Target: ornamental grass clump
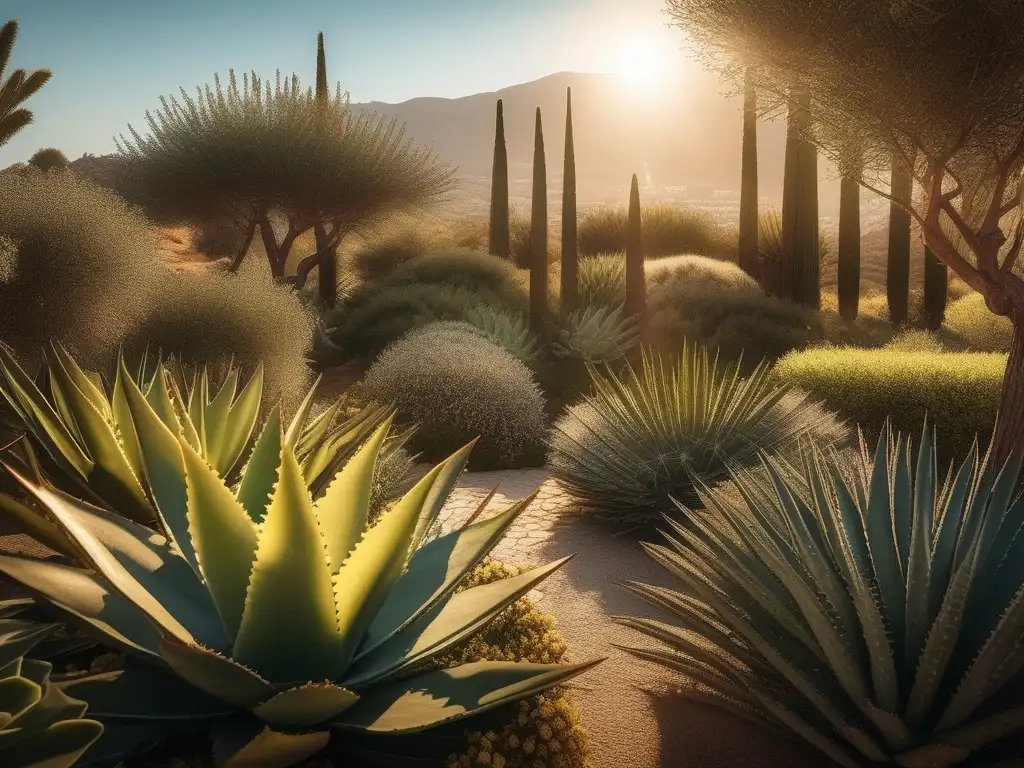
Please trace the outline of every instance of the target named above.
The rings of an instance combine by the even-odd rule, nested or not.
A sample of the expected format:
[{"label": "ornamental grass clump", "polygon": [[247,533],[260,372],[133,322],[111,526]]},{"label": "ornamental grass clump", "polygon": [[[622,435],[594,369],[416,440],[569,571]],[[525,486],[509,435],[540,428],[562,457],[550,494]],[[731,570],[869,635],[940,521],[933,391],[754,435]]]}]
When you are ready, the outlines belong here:
[{"label": "ornamental grass clump", "polygon": [[729,463],[750,464],[761,450],[787,450],[808,434],[839,445],[849,438],[849,430],[839,419],[803,394],[776,383],[767,367],[760,365],[745,379],[735,366],[723,365],[703,347],[684,345],[677,361],[644,352],[641,368],[620,373],[592,368],[593,393],[571,406],[555,424],[548,442],[548,462],[560,486],[572,497],[581,511],[604,519],[635,525],[657,523],[674,498],[696,504],[696,487],[725,480]]},{"label": "ornamental grass clump", "polygon": [[668,519],[664,544],[643,544],[650,555],[683,581],[683,591],[631,582],[627,588],[670,615],[672,623],[625,617],[620,622],[664,643],[660,648],[629,648],[630,653],[683,673],[690,681],[681,694],[747,717],[806,741],[843,768],[896,765],[908,768],[942,768],[955,765],[1016,765],[999,761],[1024,733],[1021,638],[1024,621],[1024,539],[1020,534],[1024,500],[1017,486],[1021,459],[998,466],[974,447],[958,468],[947,472],[939,465],[933,437],[926,425],[919,446],[885,428],[872,455],[866,444],[852,460],[814,442],[791,464],[765,454],[758,474],[737,469],[732,474],[738,494],[700,488],[701,509],[689,509],[686,527]]},{"label": "ornamental grass clump", "polygon": [[10,473],[85,568],[11,556],[0,556],[0,572],[30,590],[45,610],[74,618],[102,642],[129,654],[123,669],[74,679],[65,684],[101,723],[146,723],[125,734],[121,755],[129,755],[132,735],[146,745],[189,725],[209,730],[218,761],[286,768],[322,750],[334,737],[333,754],[352,760],[346,749],[363,734],[394,735],[420,732],[543,693],[596,664],[545,664],[481,661],[444,669],[421,667],[479,629],[567,561],[568,557],[498,582],[455,592],[473,568],[489,553],[536,494],[497,514],[425,542],[426,536],[470,457],[470,443],[431,470],[368,528],[374,468],[392,423],[390,415],[333,476],[318,499],[311,493],[298,454],[303,434],[285,430],[275,411],[257,437],[237,485],[230,488],[175,421],[166,422],[160,397],[152,404],[121,363],[125,411],[136,439],[146,493],[159,511],[159,535],[117,514],[43,485],[10,468]]}]

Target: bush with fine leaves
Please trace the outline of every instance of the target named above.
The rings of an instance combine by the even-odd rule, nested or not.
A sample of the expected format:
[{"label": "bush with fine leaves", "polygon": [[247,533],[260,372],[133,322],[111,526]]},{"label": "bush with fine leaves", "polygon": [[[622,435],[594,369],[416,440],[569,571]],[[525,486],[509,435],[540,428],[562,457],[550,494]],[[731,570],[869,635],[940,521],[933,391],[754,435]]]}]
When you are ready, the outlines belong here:
[{"label": "bush with fine leaves", "polygon": [[116,355],[117,345],[148,314],[148,302],[168,277],[168,268],[157,252],[157,242],[146,220],[115,195],[68,172],[39,173],[0,175],[0,337],[31,367],[41,363],[43,346],[53,336],[74,352],[77,358],[90,367],[102,367]]},{"label": "bush with fine leaves", "polygon": [[[503,305],[511,309],[526,310],[528,305],[528,296],[521,286],[517,271],[510,263],[483,251],[461,248],[451,248],[427,252],[412,258],[388,274],[383,283],[389,286],[409,284],[443,284],[474,291],[486,291],[498,297]],[[373,291],[375,287],[367,286],[366,291]]]},{"label": "bush with fine leaves", "polygon": [[412,450],[419,451],[426,462],[444,458],[476,437],[480,439],[470,458],[470,469],[485,470],[539,465],[543,460],[542,442],[546,431],[543,396],[529,369],[507,351],[460,324],[436,323],[414,330],[387,348],[370,368],[364,380],[365,393],[373,400],[395,404],[400,420],[419,425],[411,443]]},{"label": "bush with fine leaves", "polygon": [[235,274],[205,269],[174,272],[164,278],[160,291],[154,299],[147,317],[132,330],[125,343],[125,350],[131,357],[140,354],[147,347],[176,357],[184,363],[217,365],[233,358],[247,372],[253,371],[260,361],[264,361],[267,392],[281,396],[286,403],[296,404],[308,387],[311,373],[306,361],[313,324],[313,315],[292,289],[276,284],[254,264]]},{"label": "bush with fine leaves", "polygon": [[[657,258],[670,255],[692,253],[707,255],[722,255],[730,250],[731,239],[710,213],[664,204],[646,206],[641,213],[643,250],[645,258]],[[605,207],[587,213],[580,217],[578,228],[578,252],[585,257],[604,253],[624,252],[627,246],[628,212],[624,207]]]},{"label": "bush with fine leaves", "polygon": [[670,497],[689,505],[698,504],[697,488],[700,483],[711,485],[726,479],[728,463],[753,464],[760,450],[784,451],[795,446],[805,435],[838,444],[850,439],[850,431],[838,418],[800,393],[775,383],[768,368],[760,365],[749,378],[742,378],[733,366],[720,366],[703,347],[683,347],[677,362],[645,354],[639,371],[631,370],[622,375],[609,370],[592,369],[594,393],[570,408],[554,425],[549,441],[548,462],[557,480],[583,511],[600,518],[637,525],[656,523],[673,507]]},{"label": "bush with fine leaves", "polygon": [[1006,317],[994,315],[988,308],[982,295],[975,291],[949,304],[945,314],[945,326],[963,340],[972,350],[982,352],[1008,352],[1011,345],[1013,330],[1012,322]]}]

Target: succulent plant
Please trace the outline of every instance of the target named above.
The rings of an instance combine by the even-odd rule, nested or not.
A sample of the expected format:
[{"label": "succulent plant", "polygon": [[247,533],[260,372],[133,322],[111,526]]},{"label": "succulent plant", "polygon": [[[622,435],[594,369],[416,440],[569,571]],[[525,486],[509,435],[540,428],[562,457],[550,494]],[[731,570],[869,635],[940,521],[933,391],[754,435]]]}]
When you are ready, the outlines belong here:
[{"label": "succulent plant", "polygon": [[527,363],[534,359],[538,353],[537,343],[527,324],[521,317],[486,304],[480,304],[467,313],[464,322],[481,333],[486,338],[502,347],[515,357]]},{"label": "succulent plant", "polygon": [[61,534],[74,544],[88,570],[37,560],[0,556],[0,571],[31,591],[43,605],[84,625],[88,631],[131,656],[123,669],[68,683],[102,723],[144,722],[152,730],[199,722],[212,725],[216,756],[226,765],[246,765],[255,754],[266,768],[291,765],[325,747],[332,731],[395,734],[421,731],[539,693],[579,674],[595,664],[559,665],[478,662],[444,670],[413,671],[478,629],[566,562],[562,559],[500,582],[454,593],[463,579],[492,549],[533,495],[499,514],[422,543],[469,457],[472,443],[433,469],[367,529],[374,468],[391,424],[390,415],[330,481],[322,497],[314,501],[296,453],[302,442],[286,434],[276,410],[259,436],[237,487],[232,490],[191,442],[177,420],[165,421],[120,363],[126,409],[138,441],[141,472],[160,512],[161,534],[9,470]]},{"label": "succulent plant", "polygon": [[0,618],[0,764],[7,768],[71,768],[102,734],[103,726],[95,720],[82,719],[87,707],[84,702],[69,697],[51,680],[52,664],[23,657],[57,628],[58,624],[39,624],[11,618]]},{"label": "succulent plant", "polygon": [[611,308],[620,307],[625,303],[626,284],[625,253],[607,253],[581,258],[579,265],[579,298],[581,307],[594,306],[605,306]]},{"label": "succulent plant", "polygon": [[569,357],[592,363],[614,362],[623,358],[639,344],[639,333],[634,319],[623,315],[622,309],[599,306],[591,306],[572,313],[568,319],[567,326],[559,331],[557,340],[551,345],[554,355],[564,358]]},{"label": "succulent plant", "polygon": [[[129,382],[142,391],[168,428],[183,431],[191,446],[225,479],[233,484],[238,478],[257,425],[263,393],[262,365],[240,390],[238,366],[230,365],[221,387],[211,393],[208,371],[201,370],[188,388],[158,359],[143,357],[134,375],[121,365],[109,395],[100,376],[84,371],[61,345],[52,343],[38,385],[25,372],[9,350],[0,342],[0,404],[4,404],[41,453],[43,475],[64,490],[140,523],[153,524],[158,518],[155,500],[143,481],[143,462],[124,394]],[[311,417],[315,383],[292,419],[287,434],[314,498],[319,497],[339,468],[385,419],[387,408],[373,406],[347,417],[342,398],[315,417]],[[0,508],[24,519],[24,506],[0,496]],[[409,435],[400,433],[387,442],[385,454],[401,446]],[[31,523],[39,517],[30,515],[23,522]]]},{"label": "succulent plant", "polygon": [[979,462],[977,445],[955,473],[939,476],[935,447],[926,425],[919,449],[887,427],[872,455],[866,444],[852,460],[812,444],[793,465],[765,455],[761,472],[734,471],[735,493],[702,490],[704,511],[690,510],[690,527],[670,522],[666,545],[644,544],[651,556],[686,583],[685,592],[635,583],[629,589],[673,615],[679,627],[639,618],[620,621],[666,643],[667,649],[631,649],[632,653],[682,672],[695,683],[683,692],[801,737],[844,768],[883,765],[935,768],[961,764],[996,765],[999,742],[1024,733],[1024,657],[1020,643],[1024,617],[1024,497],[1015,486],[1022,465],[1019,457],[998,468],[988,457]]}]

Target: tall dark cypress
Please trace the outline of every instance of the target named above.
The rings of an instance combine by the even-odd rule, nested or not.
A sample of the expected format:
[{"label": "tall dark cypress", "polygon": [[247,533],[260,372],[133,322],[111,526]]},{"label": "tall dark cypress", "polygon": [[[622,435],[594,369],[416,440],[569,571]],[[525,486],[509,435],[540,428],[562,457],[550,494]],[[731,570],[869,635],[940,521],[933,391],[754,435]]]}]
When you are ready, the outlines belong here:
[{"label": "tall dark cypress", "polygon": [[625,315],[635,317],[642,328],[645,312],[645,304],[646,296],[644,266],[644,255],[642,241],[642,222],[637,174],[633,174],[629,200],[626,247],[626,294]]},{"label": "tall dark cypress", "polygon": [[[911,232],[911,216],[906,210],[895,202],[890,202],[887,272],[887,297],[890,319],[895,326],[907,321],[909,310],[909,291]],[[895,199],[910,200],[913,186],[912,170],[898,153],[894,153],[892,160],[891,183],[891,194]]]},{"label": "tall dark cypress", "polygon": [[547,215],[546,166],[540,107],[536,111],[532,201],[530,273],[530,326],[534,333],[541,334],[547,322],[548,304]]},{"label": "tall dark cypress", "polygon": [[924,259],[924,295],[923,300],[926,326],[931,330],[937,330],[942,327],[948,298],[948,268],[946,264],[938,259],[931,249],[925,246]]},{"label": "tall dark cypress", "polygon": [[859,303],[861,242],[860,219],[860,186],[854,178],[846,176],[841,179],[837,265],[837,290],[840,317],[851,322],[857,318]]},{"label": "tall dark cypress", "polygon": [[[337,298],[337,246],[330,247],[324,223],[319,222],[314,225],[315,246],[317,250],[318,280],[318,290],[321,302],[328,307],[334,306]],[[315,98],[321,104],[326,105],[329,99],[323,36],[322,31],[318,36]]]},{"label": "tall dark cypress", "polygon": [[494,154],[493,159],[490,210],[489,253],[507,259],[509,259],[511,250],[509,214],[509,189],[507,151],[504,134],[503,111],[502,99],[497,100]]},{"label": "tall dark cypress", "polygon": [[745,80],[743,123],[741,185],[739,220],[739,234],[738,257],[739,266],[753,278],[760,279],[760,271],[758,253],[758,190],[757,125],[756,117],[757,97],[750,72],[748,69]]},{"label": "tall dark cypress", "polygon": [[810,98],[806,92],[795,92],[790,99],[786,151],[782,219],[782,241],[783,259],[781,280],[782,296],[798,304],[816,309],[820,308],[820,245],[818,225],[817,164],[817,147],[805,137],[810,125]]},{"label": "tall dark cypress", "polygon": [[565,141],[563,175],[562,206],[561,261],[560,307],[562,316],[566,317],[578,307],[578,252],[576,178],[572,117],[571,88],[567,88]]}]

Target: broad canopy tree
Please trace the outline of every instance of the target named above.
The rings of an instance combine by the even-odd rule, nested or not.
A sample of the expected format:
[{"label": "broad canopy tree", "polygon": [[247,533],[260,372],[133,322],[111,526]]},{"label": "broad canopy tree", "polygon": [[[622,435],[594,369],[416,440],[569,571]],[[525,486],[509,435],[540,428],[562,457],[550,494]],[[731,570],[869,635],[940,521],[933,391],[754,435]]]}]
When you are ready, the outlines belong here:
[{"label": "broad canopy tree", "polygon": [[[214,88],[198,89],[195,100],[182,89],[180,99],[160,97],[162,109],[145,113],[150,132],[145,138],[129,125],[130,138],[115,139],[125,165],[125,184],[130,195],[184,220],[204,220],[216,215],[230,218],[245,236],[231,267],[237,270],[259,230],[273,276],[283,279],[289,255],[299,235],[314,228],[323,229],[317,252],[334,250],[345,235],[357,232],[388,215],[437,200],[454,185],[454,171],[431,150],[417,147],[404,136],[404,126],[377,114],[352,108],[339,86],[334,97],[318,99],[311,89],[301,90],[297,75],[282,81],[279,72],[274,89],[255,74],[244,75],[241,89],[232,70],[226,90],[216,75]],[[299,262],[296,281],[300,286],[319,260],[315,252]],[[274,217],[286,221],[279,234],[271,223]]]},{"label": "broad canopy tree", "polygon": [[[1024,226],[1021,203],[1024,133],[1024,3],[1011,0],[668,0],[668,15],[691,34],[711,64],[734,76],[743,71],[736,62],[754,62],[762,78],[757,88],[784,94],[796,89],[811,94],[812,138],[827,157],[838,157],[845,150],[832,140],[837,135],[856,136],[864,150],[859,183],[903,206],[918,223],[929,250],[983,297],[990,311],[1011,319],[1014,331],[993,443],[993,456],[998,462],[1024,449],[1024,283],[1018,266]],[[887,182],[894,154],[913,168],[914,191],[894,195]]]}]

